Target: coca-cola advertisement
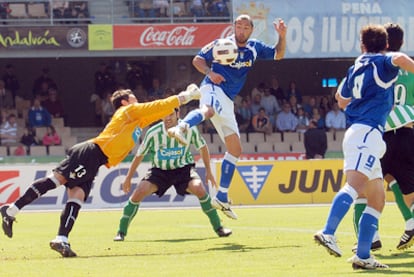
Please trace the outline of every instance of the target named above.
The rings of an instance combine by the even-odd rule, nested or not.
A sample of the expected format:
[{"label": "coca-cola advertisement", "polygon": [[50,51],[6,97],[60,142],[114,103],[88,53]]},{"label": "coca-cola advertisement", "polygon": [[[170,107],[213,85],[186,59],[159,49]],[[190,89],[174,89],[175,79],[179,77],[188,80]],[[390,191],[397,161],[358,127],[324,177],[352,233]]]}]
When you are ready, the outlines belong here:
[{"label": "coca-cola advertisement", "polygon": [[231,35],[233,31],[231,23],[218,23],[216,24],[182,24],[160,25],[116,25],[113,27],[114,45],[114,49],[162,49],[166,48],[171,49],[195,49],[200,48],[209,42],[215,39]]}]

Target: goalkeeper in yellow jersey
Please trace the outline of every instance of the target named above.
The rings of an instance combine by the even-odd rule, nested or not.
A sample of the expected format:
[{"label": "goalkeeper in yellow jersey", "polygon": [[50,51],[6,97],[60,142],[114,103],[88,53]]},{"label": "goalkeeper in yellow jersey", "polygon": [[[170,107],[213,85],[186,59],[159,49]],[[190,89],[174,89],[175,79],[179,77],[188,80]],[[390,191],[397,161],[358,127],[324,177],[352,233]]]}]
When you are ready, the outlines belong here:
[{"label": "goalkeeper in yellow jersey", "polygon": [[12,227],[16,215],[21,209],[49,191],[62,185],[66,187],[68,199],[60,217],[60,226],[56,238],[50,242],[50,247],[65,257],[73,257],[77,255],[71,248],[68,240],[68,236],[73,227],[82,204],[87,198],[90,192],[93,181],[101,165],[111,167],[120,163],[132,149],[137,141],[136,130],[143,128],[169,114],[176,108],[194,99],[200,99],[200,89],[192,83],[183,91],[178,94],[167,98],[146,103],[137,103],[137,100],[131,90],[116,90],[112,96],[112,103],[116,111],[110,121],[98,136],[87,141],[77,144],[70,148],[65,159],[60,162],[50,175],[35,181],[18,200],[10,205],[6,205],[0,208],[2,219],[2,227],[5,234],[11,238],[13,234]]}]

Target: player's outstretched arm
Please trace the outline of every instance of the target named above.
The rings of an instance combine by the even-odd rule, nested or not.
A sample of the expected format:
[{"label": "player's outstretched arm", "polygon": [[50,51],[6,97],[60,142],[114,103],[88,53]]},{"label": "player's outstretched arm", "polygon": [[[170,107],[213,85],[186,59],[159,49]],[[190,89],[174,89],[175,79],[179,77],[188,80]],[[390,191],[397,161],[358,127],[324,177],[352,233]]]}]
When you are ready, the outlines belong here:
[{"label": "player's outstretched arm", "polygon": [[404,53],[400,52],[396,52],[393,57],[393,63],[403,69],[408,71],[412,73],[414,73],[414,60]]},{"label": "player's outstretched arm", "polygon": [[275,46],[277,52],[276,55],[276,60],[280,60],[281,59],[285,56],[286,46],[286,39],[287,27],[282,18],[281,20],[279,17],[278,22],[274,21],[273,24],[276,31],[279,35],[279,39],[276,45]]},{"label": "player's outstretched arm", "polygon": [[207,145],[206,145],[199,149],[200,155],[201,157],[206,170],[206,182],[211,184],[211,185],[217,189],[218,189],[218,186],[216,182],[213,174],[211,168],[210,161],[210,157],[209,150]]},{"label": "player's outstretched arm", "polygon": [[125,194],[126,192],[126,194],[130,192],[131,184],[131,180],[136,171],[138,167],[142,161],[144,157],[144,156],[139,155],[141,156],[135,156],[133,160],[123,183],[122,182],[122,187]]},{"label": "player's outstretched arm", "polygon": [[199,87],[195,84],[192,84],[188,85],[185,91],[181,91],[178,95],[179,100],[181,105],[187,104],[189,102],[193,100],[197,100],[200,99],[201,95],[201,93]]}]

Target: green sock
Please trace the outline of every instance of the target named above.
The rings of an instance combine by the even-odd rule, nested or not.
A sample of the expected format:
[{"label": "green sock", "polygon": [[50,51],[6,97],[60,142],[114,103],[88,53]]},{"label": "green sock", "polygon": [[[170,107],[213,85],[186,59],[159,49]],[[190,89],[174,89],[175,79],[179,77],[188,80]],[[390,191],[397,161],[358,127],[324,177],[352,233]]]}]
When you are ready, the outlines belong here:
[{"label": "green sock", "polygon": [[409,219],[413,218],[413,215],[410,210],[405,203],[403,197],[402,193],[397,182],[395,180],[391,182],[390,181],[389,186],[394,194],[395,200],[400,211],[405,221],[409,220]]},{"label": "green sock", "polygon": [[215,232],[220,226],[221,228],[221,222],[216,209],[212,207],[211,203],[211,199],[209,194],[207,192],[206,195],[204,197],[200,198],[199,199],[201,207],[203,211],[208,217],[212,226]]},{"label": "green sock", "polygon": [[124,206],[123,211],[123,215],[120,220],[119,228],[118,232],[121,232],[125,234],[126,235],[130,223],[135,216],[138,211],[140,203],[141,202],[135,203],[130,200],[128,200],[127,204]]},{"label": "green sock", "polygon": [[353,218],[354,230],[357,238],[358,238],[359,228],[359,222],[363,212],[365,210],[366,206],[366,199],[362,198],[358,198],[355,202],[354,207],[354,214]]}]

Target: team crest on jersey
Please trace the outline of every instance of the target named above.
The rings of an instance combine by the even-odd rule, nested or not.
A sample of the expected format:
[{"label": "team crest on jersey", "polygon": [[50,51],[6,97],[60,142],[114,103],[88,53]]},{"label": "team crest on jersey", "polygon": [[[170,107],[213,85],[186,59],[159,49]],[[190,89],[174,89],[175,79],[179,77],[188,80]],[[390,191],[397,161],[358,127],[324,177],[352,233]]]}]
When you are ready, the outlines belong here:
[{"label": "team crest on jersey", "polygon": [[17,177],[19,177],[19,171],[15,170],[6,170],[4,171],[0,171],[0,206],[1,206],[7,203],[12,203],[20,197],[20,187],[15,184],[10,180]]},{"label": "team crest on jersey", "polygon": [[271,165],[254,165],[250,166],[237,166],[237,169],[243,180],[245,184],[254,198],[256,200],[262,189],[273,166]]}]

